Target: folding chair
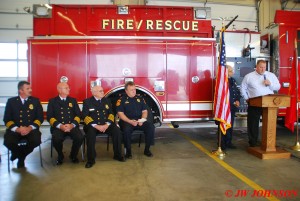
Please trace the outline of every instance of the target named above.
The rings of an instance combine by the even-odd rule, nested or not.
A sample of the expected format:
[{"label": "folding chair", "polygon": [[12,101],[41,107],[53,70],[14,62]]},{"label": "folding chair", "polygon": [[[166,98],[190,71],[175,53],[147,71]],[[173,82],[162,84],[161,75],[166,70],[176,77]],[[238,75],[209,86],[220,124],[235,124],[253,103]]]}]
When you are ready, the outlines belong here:
[{"label": "folding chair", "polygon": [[103,133],[97,133],[96,138],[106,138],[107,140],[107,151],[109,151],[109,134]]},{"label": "folding chair", "polygon": [[[81,146],[81,153],[82,161],[86,160],[85,159],[84,154],[84,150],[85,138],[84,136],[83,142]],[[53,153],[53,141],[51,136],[51,142],[50,155],[52,159]],[[72,139],[68,136],[64,137],[67,138]]]}]

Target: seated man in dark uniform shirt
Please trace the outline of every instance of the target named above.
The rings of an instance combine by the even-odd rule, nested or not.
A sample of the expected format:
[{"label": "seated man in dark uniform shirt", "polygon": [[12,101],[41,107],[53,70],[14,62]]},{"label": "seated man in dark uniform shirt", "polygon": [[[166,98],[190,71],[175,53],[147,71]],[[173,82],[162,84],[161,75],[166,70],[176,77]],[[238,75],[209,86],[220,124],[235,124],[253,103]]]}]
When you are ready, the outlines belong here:
[{"label": "seated man in dark uniform shirt", "polygon": [[18,84],[18,92],[19,96],[13,97],[8,99],[5,110],[4,117],[4,122],[7,128],[6,132],[4,136],[4,145],[12,152],[11,159],[12,161],[18,158],[17,168],[21,168],[25,167],[25,163],[24,163],[26,156],[32,152],[34,148],[40,145],[41,141],[41,133],[39,129],[43,121],[43,109],[39,100],[39,99],[31,96],[32,90],[29,82],[25,81],[20,81]]},{"label": "seated man in dark uniform shirt", "polygon": [[104,97],[104,92],[102,86],[94,86],[91,90],[93,96],[84,100],[82,113],[85,125],[84,129],[86,134],[87,146],[87,156],[88,160],[85,166],[87,168],[91,168],[95,164],[96,150],[95,151],[96,134],[100,133],[106,133],[112,136],[113,143],[114,155],[113,159],[122,162],[126,161],[122,155],[122,148],[121,139],[122,137],[121,132],[114,122],[114,117],[110,101]]},{"label": "seated man in dark uniform shirt", "polygon": [[73,141],[73,143],[69,157],[73,163],[78,163],[79,161],[77,157],[78,152],[83,141],[84,137],[79,128],[80,118],[81,114],[80,109],[76,100],[76,99],[69,96],[70,89],[67,83],[63,82],[57,85],[57,90],[59,95],[49,100],[47,111],[47,119],[51,126],[50,130],[51,129],[53,145],[56,150],[58,154],[57,165],[62,165],[64,157],[63,150],[63,142],[67,135],[71,137]]},{"label": "seated man in dark uniform shirt", "polygon": [[147,110],[147,106],[143,98],[136,94],[136,85],[130,81],[125,84],[125,89],[126,95],[122,97],[118,100],[116,104],[117,108],[116,107],[120,120],[119,124],[123,132],[124,138],[124,142],[126,150],[126,157],[130,159],[132,158],[131,143],[131,137],[133,130],[140,130],[144,131],[145,135],[145,144],[144,154],[148,157],[152,157],[153,155],[150,150],[150,146],[154,144],[154,132],[155,128],[153,124],[147,121],[148,112]]}]

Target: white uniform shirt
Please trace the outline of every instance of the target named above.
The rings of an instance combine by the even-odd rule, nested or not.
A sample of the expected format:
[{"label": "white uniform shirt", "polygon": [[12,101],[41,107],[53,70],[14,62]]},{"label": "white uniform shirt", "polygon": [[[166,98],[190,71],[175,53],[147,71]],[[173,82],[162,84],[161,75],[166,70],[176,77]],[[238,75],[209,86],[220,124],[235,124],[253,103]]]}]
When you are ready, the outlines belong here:
[{"label": "white uniform shirt", "polygon": [[[279,90],[281,86],[277,78],[273,73],[266,71],[265,72],[262,76],[255,71],[246,75],[243,80],[241,84],[241,94],[246,101],[250,98],[267,95],[270,94],[274,94],[274,90]],[[268,86],[264,86],[264,76],[265,74],[266,79],[270,81],[272,83]]]}]

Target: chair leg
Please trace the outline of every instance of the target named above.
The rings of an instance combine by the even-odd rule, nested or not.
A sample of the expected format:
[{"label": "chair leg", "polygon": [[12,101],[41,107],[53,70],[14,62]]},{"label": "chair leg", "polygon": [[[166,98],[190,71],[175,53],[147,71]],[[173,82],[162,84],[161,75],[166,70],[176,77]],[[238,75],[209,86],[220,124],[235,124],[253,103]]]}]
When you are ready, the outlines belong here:
[{"label": "chair leg", "polygon": [[107,151],[109,151],[109,135],[107,135]]},{"label": "chair leg", "polygon": [[139,137],[139,148],[141,144],[141,142],[142,134],[140,134]]},{"label": "chair leg", "polygon": [[86,142],[86,138],[84,136],[83,145],[83,154],[85,154],[85,150]]},{"label": "chair leg", "polygon": [[40,161],[41,167],[43,167],[42,153],[41,150],[41,145],[39,145],[39,149]]},{"label": "chair leg", "polygon": [[86,160],[85,159],[84,156],[84,152],[85,146],[84,148],[85,144],[85,140],[84,138],[83,143],[81,146],[81,151],[82,161]]},{"label": "chair leg", "polygon": [[8,148],[8,172],[10,172],[10,150]]},{"label": "chair leg", "polygon": [[50,151],[50,155],[52,159],[53,153],[53,141],[51,136],[51,142]]}]

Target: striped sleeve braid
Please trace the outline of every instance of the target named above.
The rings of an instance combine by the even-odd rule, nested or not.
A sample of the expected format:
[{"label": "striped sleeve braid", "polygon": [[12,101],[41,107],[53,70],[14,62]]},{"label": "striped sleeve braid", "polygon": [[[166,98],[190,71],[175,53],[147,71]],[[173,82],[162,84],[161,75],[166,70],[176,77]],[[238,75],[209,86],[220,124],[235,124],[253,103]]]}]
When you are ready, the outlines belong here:
[{"label": "striped sleeve braid", "polygon": [[74,121],[76,121],[79,125],[80,121],[80,118],[77,116],[75,116]]},{"label": "striped sleeve braid", "polygon": [[6,124],[6,126],[8,129],[13,125],[15,124],[14,121],[8,121]]},{"label": "striped sleeve braid", "polygon": [[113,123],[114,121],[114,116],[115,115],[111,114],[108,116],[108,120],[112,121]]},{"label": "striped sleeve braid", "polygon": [[39,128],[41,125],[41,121],[39,120],[35,120],[33,123],[37,125]]},{"label": "striped sleeve braid", "polygon": [[54,124],[57,120],[55,118],[51,118],[49,123],[50,123],[51,126],[54,126]]},{"label": "striped sleeve braid", "polygon": [[84,119],[84,123],[87,125],[88,125],[92,122],[94,121],[90,116],[86,116]]}]

